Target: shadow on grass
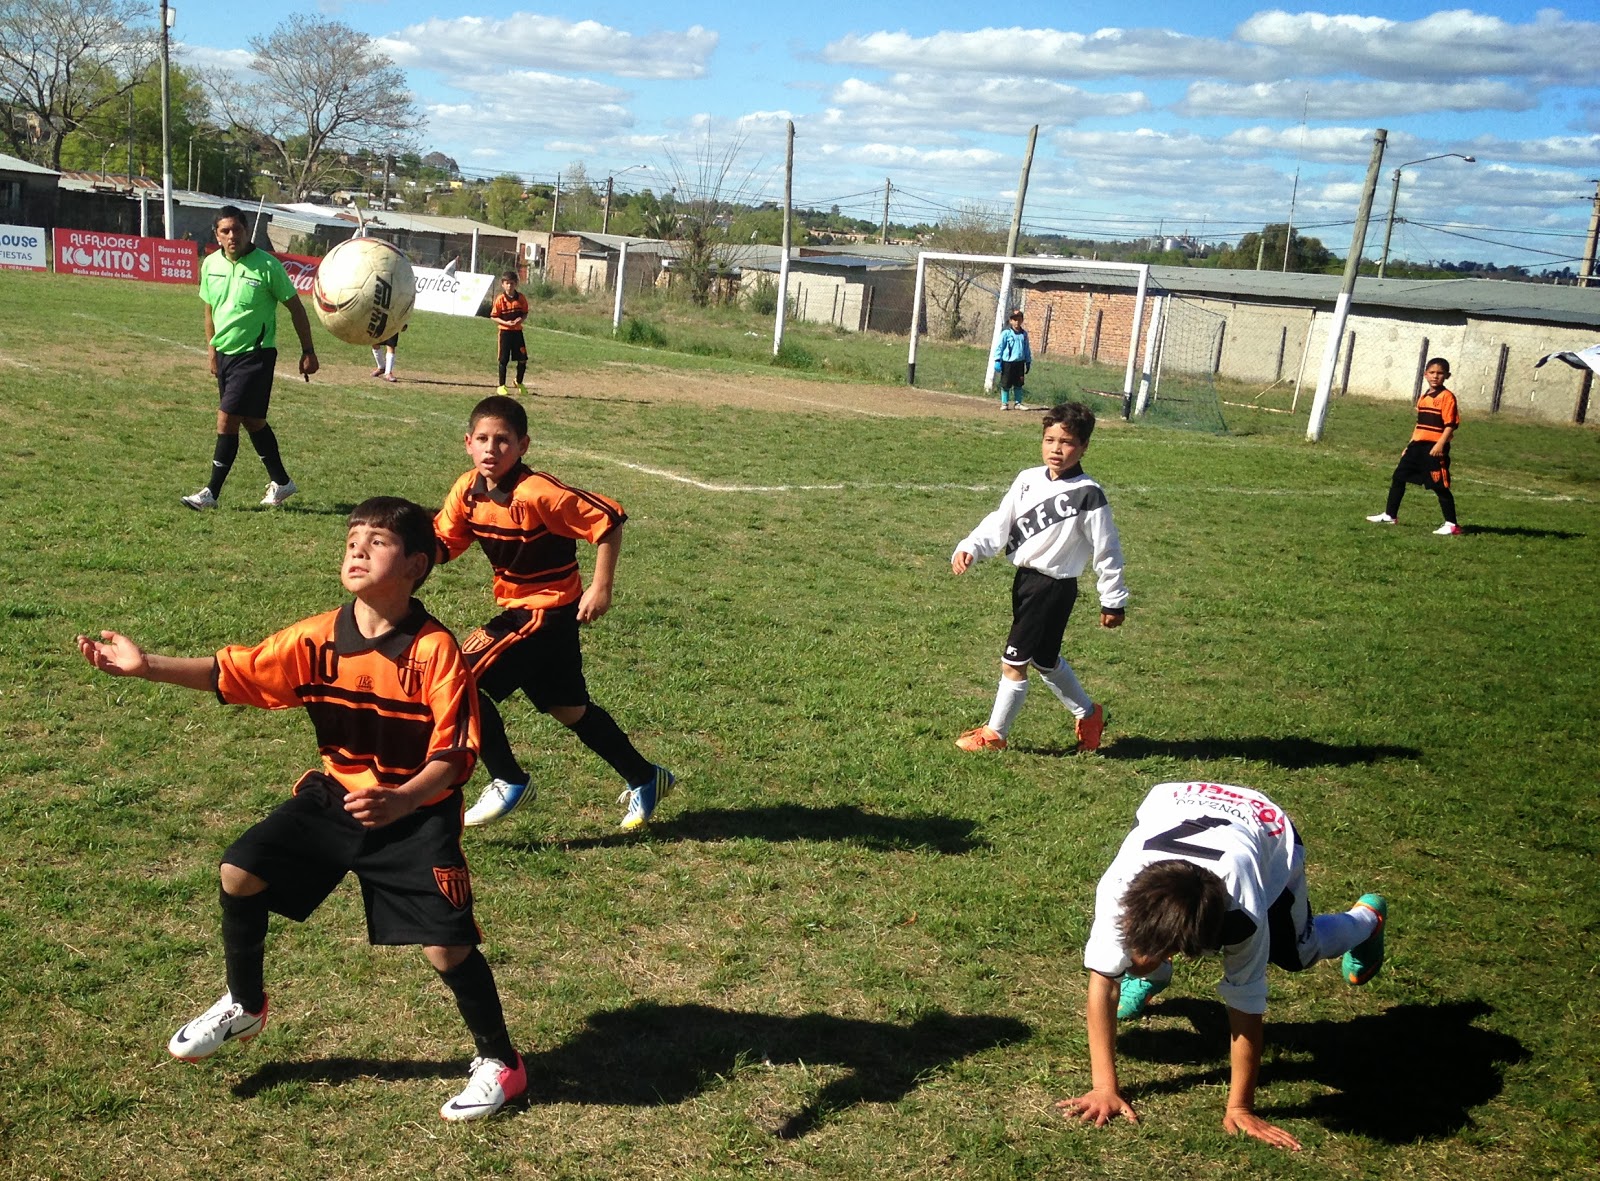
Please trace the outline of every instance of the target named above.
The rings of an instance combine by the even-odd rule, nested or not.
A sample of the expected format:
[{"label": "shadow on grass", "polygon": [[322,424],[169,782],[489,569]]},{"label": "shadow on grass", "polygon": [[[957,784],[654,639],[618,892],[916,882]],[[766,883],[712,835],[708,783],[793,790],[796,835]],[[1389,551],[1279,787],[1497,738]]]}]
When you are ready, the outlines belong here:
[{"label": "shadow on grass", "polygon": [[1183,759],[1244,759],[1266,763],[1286,769],[1306,769],[1323,766],[1347,766],[1391,760],[1420,760],[1424,752],[1418,748],[1386,744],[1364,744],[1338,745],[1300,737],[1277,737],[1205,738],[1167,740],[1131,735],[1118,737],[1102,746],[1099,753],[1105,758],[1128,759],[1161,756]]},{"label": "shadow on grass", "polygon": [[894,1103],[911,1092],[927,1074],[982,1051],[1027,1040],[1033,1032],[1028,1024],[1010,1017],[954,1015],[937,1011],[908,1025],[842,1018],[818,1012],[790,1018],[697,1005],[662,1005],[648,1002],[591,1014],[584,1028],[559,1047],[526,1056],[529,1073],[529,1102],[651,1107],[680,1103],[718,1086],[722,1080],[751,1067],[827,1063],[845,1068],[849,1073],[822,1086],[797,1110],[782,1115],[767,1131],[785,1140],[802,1137],[833,1113],[860,1103]]},{"label": "shadow on grass", "polygon": [[[888,816],[868,812],[854,805],[823,807],[785,804],[741,809],[703,809],[670,814],[651,823],[647,832],[653,839],[710,842],[755,839],[772,842],[831,841],[878,850],[918,851],[959,855],[987,846],[976,835],[976,821],[936,815]],[[521,847],[533,851],[544,848],[580,849],[613,847],[637,841],[638,834],[611,834],[595,838],[514,840],[500,842],[509,847]]]},{"label": "shadow on grass", "polygon": [[[1517,1038],[1476,1024],[1494,1011],[1485,1001],[1469,1000],[1432,1004],[1399,1005],[1379,1014],[1335,1021],[1267,1023],[1267,1048],[1261,1075],[1269,1086],[1275,1080],[1309,1080],[1332,1090],[1298,1104],[1271,1107],[1261,1113],[1270,1119],[1309,1118],[1335,1131],[1395,1144],[1454,1136],[1472,1124],[1471,1111],[1493,1099],[1503,1088],[1505,1067],[1527,1060],[1531,1054]],[[1227,1012],[1220,1003],[1191,998],[1176,998],[1151,1004],[1148,1017],[1156,1023],[1127,1030],[1119,1037],[1119,1049],[1129,1057],[1164,1063],[1211,1061],[1228,1052]],[[1184,1090],[1198,1084],[1227,1082],[1228,1069],[1220,1067],[1133,1089],[1144,1094]],[[1188,1028],[1165,1027],[1172,1017],[1188,1023]]]},{"label": "shadow on grass", "polygon": [[1582,538],[1586,534],[1564,530],[1553,530],[1516,526],[1493,526],[1468,524],[1461,526],[1463,535],[1483,535],[1570,540]]},{"label": "shadow on grass", "polygon": [[390,1082],[417,1079],[441,1079],[464,1080],[469,1072],[467,1060],[432,1061],[335,1057],[298,1061],[273,1062],[264,1065],[236,1084],[231,1090],[236,1097],[248,1099],[280,1085],[299,1082],[336,1085],[363,1078],[371,1078]]}]

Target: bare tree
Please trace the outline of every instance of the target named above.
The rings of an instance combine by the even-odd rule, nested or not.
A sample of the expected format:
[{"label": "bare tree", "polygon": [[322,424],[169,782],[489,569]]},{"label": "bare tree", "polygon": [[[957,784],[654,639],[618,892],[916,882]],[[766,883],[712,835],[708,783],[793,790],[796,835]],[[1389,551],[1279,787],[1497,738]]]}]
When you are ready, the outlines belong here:
[{"label": "bare tree", "polygon": [[690,299],[701,307],[711,302],[719,280],[732,275],[749,243],[734,241],[730,234],[733,218],[755,187],[755,168],[742,169],[739,160],[746,141],[742,135],[733,137],[720,148],[713,143],[709,130],[704,140],[696,146],[693,159],[686,161],[669,151],[665,154],[673,184],[670,203],[671,225],[667,237],[678,249],[672,270],[686,282]]},{"label": "bare tree", "polygon": [[374,49],[369,37],[338,21],[295,14],[277,26],[268,38],[252,38],[249,45],[255,55],[250,67],[257,80],[241,88],[215,76],[210,80],[219,107],[232,125],[247,129],[270,146],[282,165],[281,187],[296,201],[350,174],[340,155],[365,149],[381,153],[395,150],[396,141],[420,126],[421,120],[401,72],[387,56]]},{"label": "bare tree", "polygon": [[[941,261],[929,264],[934,272],[928,276],[927,291],[930,301],[940,310],[940,334],[953,340],[965,336],[969,328],[965,321],[972,288],[983,274],[999,274],[992,266],[955,261]],[[937,251],[971,254],[999,254],[1004,252],[1006,237],[999,215],[987,207],[970,203],[963,206],[952,216],[941,222],[929,241]]]},{"label": "bare tree", "polygon": [[17,155],[59,169],[63,138],[108,105],[124,103],[127,94],[155,56],[158,33],[149,21],[150,6],[140,0],[0,0],[0,115],[4,115],[4,140]]}]

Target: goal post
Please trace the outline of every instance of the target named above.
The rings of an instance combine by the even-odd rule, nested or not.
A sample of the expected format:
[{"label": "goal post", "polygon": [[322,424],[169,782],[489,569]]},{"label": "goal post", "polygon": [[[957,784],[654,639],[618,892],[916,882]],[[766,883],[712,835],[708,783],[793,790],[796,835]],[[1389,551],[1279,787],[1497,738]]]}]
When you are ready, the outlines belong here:
[{"label": "goal post", "polygon": [[[922,324],[929,301],[929,265],[961,274],[967,284],[975,284],[986,294],[992,294],[995,300],[995,312],[985,364],[984,389],[992,388],[993,371],[987,360],[998,343],[1016,271],[1055,272],[1132,272],[1136,277],[1136,291],[1126,349],[1127,355],[1122,392],[1125,406],[1131,406],[1141,351],[1139,344],[1150,277],[1150,264],[1071,259],[971,254],[952,252],[923,251],[918,253],[913,300],[906,384],[915,386],[918,347]],[[1149,385],[1149,353],[1145,350],[1145,370],[1140,376],[1141,383]],[[992,290],[980,280],[990,274],[996,274]]]}]

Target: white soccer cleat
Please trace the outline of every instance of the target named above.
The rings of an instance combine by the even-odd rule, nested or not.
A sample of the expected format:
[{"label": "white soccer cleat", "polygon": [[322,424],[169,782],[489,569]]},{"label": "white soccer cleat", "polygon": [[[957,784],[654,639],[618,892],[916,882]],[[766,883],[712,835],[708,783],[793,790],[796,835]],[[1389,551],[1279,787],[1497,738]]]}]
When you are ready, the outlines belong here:
[{"label": "white soccer cleat", "polygon": [[1391,525],[1396,523],[1396,518],[1392,517],[1386,511],[1378,514],[1369,515],[1365,518],[1368,522],[1382,524]]},{"label": "white soccer cleat", "polygon": [[514,1066],[509,1067],[499,1059],[477,1057],[472,1060],[471,1076],[465,1089],[439,1109],[441,1117],[448,1121],[459,1122],[486,1118],[501,1109],[505,1103],[522,1095],[527,1089],[526,1068],[521,1056],[517,1054]]},{"label": "white soccer cleat", "polygon": [[1445,536],[1455,536],[1464,533],[1459,525],[1453,522],[1446,522],[1433,531],[1436,535]]},{"label": "white soccer cleat", "polygon": [[536,789],[529,784],[520,784],[496,778],[489,783],[476,803],[464,815],[464,826],[471,827],[487,824],[508,814],[526,800],[536,798]]},{"label": "white soccer cleat", "polygon": [[229,1041],[247,1042],[259,1034],[266,1024],[268,1007],[265,1002],[259,1014],[248,1013],[232,999],[231,993],[224,993],[211,1008],[179,1029],[168,1042],[168,1051],[173,1057],[194,1063],[208,1057]]},{"label": "white soccer cleat", "polygon": [[217,507],[217,498],[208,486],[193,494],[179,498],[182,504],[195,511],[202,511]]},{"label": "white soccer cleat", "polygon": [[264,497],[259,503],[264,506],[278,506],[297,493],[298,488],[292,479],[285,483],[269,482]]}]

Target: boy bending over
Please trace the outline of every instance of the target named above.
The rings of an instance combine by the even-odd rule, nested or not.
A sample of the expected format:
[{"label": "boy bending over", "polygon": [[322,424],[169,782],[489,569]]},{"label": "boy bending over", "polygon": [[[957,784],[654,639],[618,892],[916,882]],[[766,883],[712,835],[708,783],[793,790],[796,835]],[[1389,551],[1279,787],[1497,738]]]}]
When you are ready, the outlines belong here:
[{"label": "boy bending over", "polygon": [[263,1031],[269,1007],[264,985],[264,946],[271,911],[304,922],[350,871],[360,880],[371,944],[418,944],[453,995],[477,1047],[468,1086],[440,1109],[443,1119],[457,1121],[486,1117],[526,1089],[526,1070],[508,1035],[492,970],[480,951],[469,872],[460,846],[462,785],[472,773],[478,738],[475,692],[455,639],[412,595],[432,567],[434,539],[428,511],[406,500],[379,496],[361,503],[350,516],[340,581],[355,598],[337,610],[301,621],[252,647],[228,646],[212,657],[180,658],[147,653],[125,636],[105,630],[99,640],[77,636],[80,652],[103,672],[215,692],[221,702],[275,709],[305,707],[316,731],[323,769],[303,775],[290,799],[244,833],[223,854],[221,869],[222,936],[228,988],[217,1003],[173,1034],[167,1049],[176,1058],[199,1062],[229,1041],[248,1041]]},{"label": "boy bending over", "polygon": [[1218,988],[1227,1007],[1231,1039],[1231,1081],[1223,1122],[1225,1129],[1296,1151],[1302,1146],[1293,1136],[1254,1114],[1254,1098],[1263,1045],[1268,962],[1293,972],[1342,953],[1344,978],[1353,985],[1366,984],[1383,964],[1386,903],[1381,895],[1367,893],[1346,913],[1312,916],[1307,897],[1303,843],[1287,815],[1266,796],[1244,787],[1192,782],[1157,784],[1139,807],[1135,825],[1097,886],[1095,915],[1084,957],[1089,973],[1087,1020],[1093,1088],[1086,1094],[1057,1102],[1062,1114],[1102,1126],[1118,1114],[1137,1123],[1136,1113],[1120,1092],[1115,1058],[1116,1022],[1141,1016],[1150,998],[1170,983],[1173,956],[1221,955],[1224,972]]}]

